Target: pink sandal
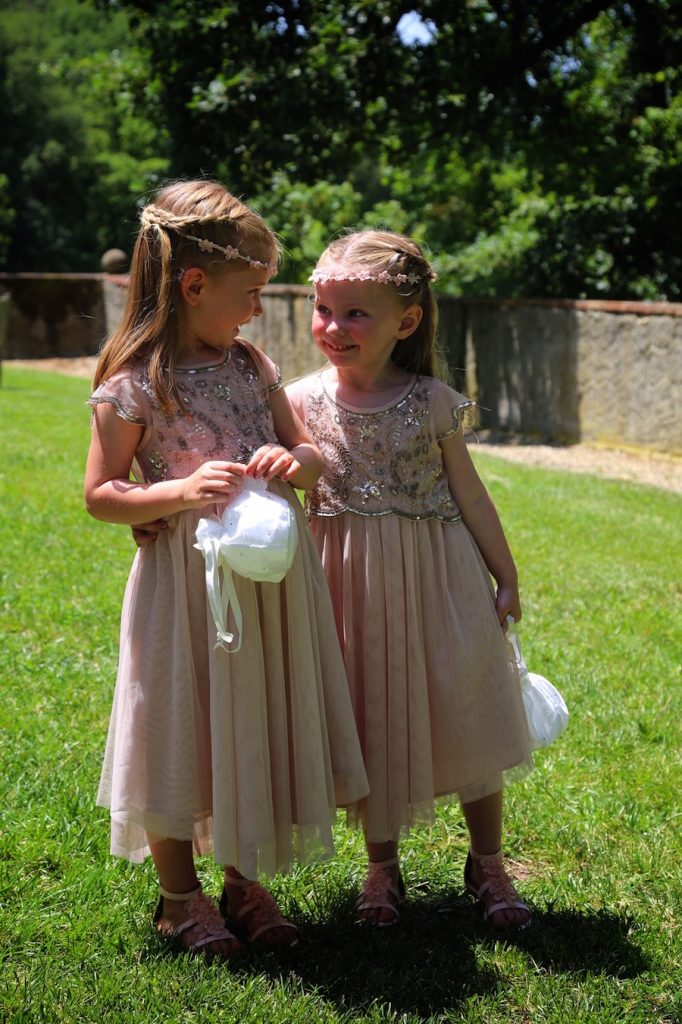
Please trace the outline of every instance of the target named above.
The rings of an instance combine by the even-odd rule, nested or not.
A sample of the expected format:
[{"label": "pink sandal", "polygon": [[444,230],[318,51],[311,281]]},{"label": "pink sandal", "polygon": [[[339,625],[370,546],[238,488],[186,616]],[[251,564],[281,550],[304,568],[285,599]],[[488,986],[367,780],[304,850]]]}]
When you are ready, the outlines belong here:
[{"label": "pink sandal", "polygon": [[[519,895],[504,867],[500,849],[495,854],[483,855],[470,850],[465,864],[464,875],[465,886],[480,904],[483,910],[484,921],[489,921],[491,915],[499,911],[510,910],[520,910],[528,913],[528,918],[524,923],[517,925],[506,925],[497,929],[501,931],[508,927],[523,930],[531,924],[531,912],[528,906],[519,899]],[[471,879],[472,867],[474,859],[481,868],[484,878],[483,882],[477,889]],[[487,893],[492,902],[485,900]]]},{"label": "pink sandal", "polygon": [[[391,876],[383,869],[392,867],[398,864],[398,857],[382,861],[369,862],[367,876],[363,884],[356,903],[356,915],[359,922],[366,923],[379,927],[387,927],[396,924],[400,917],[399,906],[405,901],[405,889],[402,877],[399,872],[397,885],[393,883]],[[384,909],[391,911],[393,917],[386,921],[380,921],[370,917],[362,916],[366,911]]]},{"label": "pink sandal", "polygon": [[[153,918],[153,922],[158,932],[177,953],[198,953],[210,957],[220,956],[206,947],[212,943],[225,940],[237,943],[232,955],[242,952],[242,944],[226,927],[222,916],[214,901],[205,896],[200,886],[187,893],[172,893],[159,886],[160,896]],[[158,923],[163,914],[164,898],[180,902],[186,902],[187,919],[176,927],[159,927]],[[195,938],[190,938],[187,934],[191,929],[195,929],[197,933]]]},{"label": "pink sandal", "polygon": [[219,907],[227,923],[241,931],[246,942],[252,944],[269,931],[280,928],[290,929],[292,934],[285,939],[281,938],[266,944],[273,948],[292,948],[298,944],[299,940],[298,928],[283,916],[273,896],[255,880],[227,876],[224,885],[232,885],[244,889],[244,903],[237,911],[231,912],[225,886],[221,897]]}]

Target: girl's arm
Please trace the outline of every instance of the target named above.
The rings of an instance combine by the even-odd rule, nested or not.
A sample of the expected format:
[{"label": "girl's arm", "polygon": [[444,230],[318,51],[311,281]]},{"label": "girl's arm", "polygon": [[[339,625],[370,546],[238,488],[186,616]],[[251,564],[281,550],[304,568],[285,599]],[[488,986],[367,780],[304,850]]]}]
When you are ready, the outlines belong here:
[{"label": "girl's arm", "polygon": [[301,421],[294,411],[284,389],[280,388],[270,394],[270,405],[276,433],[282,446],[265,445],[254,454],[247,467],[247,472],[251,475],[271,479],[277,476],[302,490],[310,489],[316,483],[323,469],[322,457]]},{"label": "girl's arm", "polygon": [[246,468],[240,464],[216,461],[206,462],[189,477],[152,483],[139,483],[129,479],[133,459],[144,428],[121,418],[110,403],[101,403],[94,408],[91,442],[86,467],[84,493],[87,510],[94,518],[109,522],[133,525],[141,524],[169,516],[186,509],[203,507],[213,501],[225,499],[238,485]]},{"label": "girl's arm", "polygon": [[439,441],[450,491],[461,512],[464,521],[479,549],[487,567],[497,584],[496,609],[500,623],[503,624],[510,613],[517,622],[521,617],[517,570],[495,507],[474,466],[464,440],[463,431],[459,431]]}]

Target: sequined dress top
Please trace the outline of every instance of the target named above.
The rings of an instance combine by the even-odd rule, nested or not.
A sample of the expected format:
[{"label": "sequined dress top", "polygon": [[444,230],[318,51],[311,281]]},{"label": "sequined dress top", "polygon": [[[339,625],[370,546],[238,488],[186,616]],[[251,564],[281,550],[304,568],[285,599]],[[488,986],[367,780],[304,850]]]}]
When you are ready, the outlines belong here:
[{"label": "sequined dress top", "polygon": [[309,428],[313,423],[315,439],[325,461],[325,469],[316,487],[307,494],[306,510],[309,515],[334,516],[349,512],[365,516],[397,515],[414,520],[433,517],[444,522],[454,522],[460,519],[460,512],[448,488],[439,441],[459,430],[462,413],[474,403],[433,377],[413,376],[402,395],[386,405],[375,409],[358,409],[333,398],[321,373],[314,377],[306,398],[306,422]]},{"label": "sequined dress top", "polygon": [[268,401],[268,391],[281,387],[281,378],[268,387],[249,350],[240,345],[236,345],[214,364],[195,368],[179,368],[175,370],[176,384],[185,408],[185,416],[178,410],[166,411],[161,407],[152,390],[148,373],[143,363],[120,371],[115,376],[115,389],[106,381],[89,400],[92,405],[108,402],[114,405],[122,418],[145,427],[135,457],[143,479],[149,483],[188,476],[208,460],[226,460],[245,464],[262,444],[277,442]]}]

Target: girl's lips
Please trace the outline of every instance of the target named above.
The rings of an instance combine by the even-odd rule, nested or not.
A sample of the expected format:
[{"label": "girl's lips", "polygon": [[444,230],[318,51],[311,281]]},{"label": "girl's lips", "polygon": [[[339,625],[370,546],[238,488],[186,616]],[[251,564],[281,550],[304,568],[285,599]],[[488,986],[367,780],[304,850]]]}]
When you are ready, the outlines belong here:
[{"label": "girl's lips", "polygon": [[340,344],[332,342],[327,338],[326,345],[331,351],[340,353],[348,351],[355,347],[353,344]]}]

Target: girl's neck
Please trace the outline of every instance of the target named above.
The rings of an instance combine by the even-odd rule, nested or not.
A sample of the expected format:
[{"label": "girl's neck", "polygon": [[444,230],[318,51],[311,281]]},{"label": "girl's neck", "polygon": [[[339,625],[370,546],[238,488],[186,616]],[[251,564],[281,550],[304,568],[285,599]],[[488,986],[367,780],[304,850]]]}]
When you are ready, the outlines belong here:
[{"label": "girl's neck", "polygon": [[357,407],[380,405],[398,397],[412,379],[412,375],[391,363],[378,372],[366,372],[358,373],[330,366],[323,370],[325,380],[339,399]]},{"label": "girl's neck", "polygon": [[185,345],[182,350],[176,362],[176,366],[179,368],[207,366],[222,362],[226,358],[229,350],[219,349],[207,345],[199,341],[196,345]]}]

